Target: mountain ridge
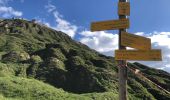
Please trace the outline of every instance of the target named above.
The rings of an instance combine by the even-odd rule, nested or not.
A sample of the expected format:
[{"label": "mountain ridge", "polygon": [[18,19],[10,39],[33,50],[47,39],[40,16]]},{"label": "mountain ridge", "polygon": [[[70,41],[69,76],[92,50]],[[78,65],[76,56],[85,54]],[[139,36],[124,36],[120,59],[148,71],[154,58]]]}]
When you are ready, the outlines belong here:
[{"label": "mountain ridge", "polygon": [[[49,84],[57,88],[61,88],[65,91],[70,92],[76,94],[83,94],[90,98],[95,97],[94,92],[102,93],[106,93],[100,98],[106,98],[106,95],[109,95],[111,93],[116,95],[114,96],[107,96],[114,99],[117,97],[118,91],[118,78],[117,74],[118,70],[113,57],[108,57],[99,53],[96,51],[91,49],[85,45],[81,43],[71,39],[69,36],[62,32],[54,30],[43,25],[38,24],[33,21],[29,21],[20,19],[5,19],[0,22],[0,68],[0,77],[10,77],[14,76],[17,77],[32,78],[43,82],[44,83]],[[162,91],[157,87],[156,87],[150,82],[146,82],[142,80],[135,75],[128,69],[129,77],[128,82],[128,86],[129,98],[132,100],[136,98],[143,100],[143,98],[152,100],[157,99],[165,100],[170,99],[170,94]],[[170,74],[165,72],[161,70],[157,70],[138,63],[128,63],[129,68],[138,69],[149,79],[164,88],[170,91]],[[1,90],[0,89],[0,94],[2,94],[6,97],[10,97]],[[138,90],[134,89],[138,87]],[[87,94],[89,93],[94,93],[94,94]]]}]

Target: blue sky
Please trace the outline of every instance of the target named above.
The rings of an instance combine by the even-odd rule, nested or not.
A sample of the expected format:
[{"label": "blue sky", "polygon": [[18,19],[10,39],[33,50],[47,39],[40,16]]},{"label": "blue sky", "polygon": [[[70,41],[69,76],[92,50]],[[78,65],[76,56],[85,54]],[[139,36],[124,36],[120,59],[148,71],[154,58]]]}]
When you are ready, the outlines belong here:
[{"label": "blue sky", "polygon": [[[117,4],[118,0],[106,0],[108,1],[102,0],[73,0],[75,1],[69,0],[1,0],[4,1],[9,1],[8,5],[14,8],[19,11],[23,12],[23,17],[29,19],[31,19],[35,17],[45,18],[45,20],[52,24],[54,24],[54,20],[51,15],[47,15],[47,13],[44,7],[46,5],[50,2],[50,4],[54,5],[59,13],[63,15],[65,20],[66,20],[77,25],[78,26],[82,26],[88,30],[90,22],[95,21],[105,20],[116,19],[118,18],[117,13]],[[169,7],[170,1],[168,0],[130,0],[131,6],[131,14],[130,18],[131,22],[131,26],[129,30],[131,32],[137,32],[142,31],[146,32],[161,31],[170,31],[170,24],[169,26],[170,20],[169,21],[170,15],[170,5]]]},{"label": "blue sky", "polygon": [[[114,55],[114,51],[117,47],[118,36],[116,30],[110,31],[90,32],[90,23],[94,21],[102,21],[107,20],[118,19],[117,10],[117,6],[118,0],[0,0],[0,18],[10,18],[15,17],[24,18],[29,20],[33,19],[37,19],[37,21],[57,30],[63,31],[77,41],[79,41],[100,52],[106,55],[112,56]],[[141,62],[144,64],[157,68],[165,70],[170,72],[170,9],[170,0],[130,0],[131,7],[130,24],[130,29],[128,29],[128,32],[139,35],[147,37],[152,39],[152,48],[162,49],[163,57],[163,61],[159,62]]]}]

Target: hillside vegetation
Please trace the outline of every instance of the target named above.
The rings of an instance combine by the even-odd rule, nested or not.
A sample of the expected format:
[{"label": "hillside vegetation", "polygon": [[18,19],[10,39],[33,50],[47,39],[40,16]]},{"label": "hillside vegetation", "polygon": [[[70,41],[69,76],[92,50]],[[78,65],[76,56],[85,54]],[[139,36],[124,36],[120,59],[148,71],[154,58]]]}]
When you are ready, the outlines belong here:
[{"label": "hillside vegetation", "polygon": [[[76,100],[118,100],[118,78],[117,74],[118,70],[113,57],[108,57],[97,52],[91,49],[85,45],[73,40],[63,32],[53,30],[43,25],[35,23],[35,22],[18,19],[5,19],[0,22],[0,99],[9,100]],[[142,79],[134,74],[128,69],[128,96],[130,100],[170,100],[170,94],[163,91],[150,82]],[[141,64],[137,63],[129,63],[128,66],[134,69],[139,69],[146,77],[162,87],[170,91],[170,74],[164,71],[151,68]]]}]

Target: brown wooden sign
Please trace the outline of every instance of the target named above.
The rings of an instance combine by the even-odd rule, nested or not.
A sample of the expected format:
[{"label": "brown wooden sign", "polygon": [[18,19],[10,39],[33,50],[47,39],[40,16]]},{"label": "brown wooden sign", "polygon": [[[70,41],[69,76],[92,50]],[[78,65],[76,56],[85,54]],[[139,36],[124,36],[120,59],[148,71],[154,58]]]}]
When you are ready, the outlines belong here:
[{"label": "brown wooden sign", "polygon": [[161,61],[162,60],[161,51],[162,50],[116,50],[115,53],[115,60],[131,60],[146,61]]},{"label": "brown wooden sign", "polygon": [[121,45],[133,48],[141,50],[150,50],[151,48],[151,39],[136,35],[127,33],[126,32],[122,32],[121,35]]},{"label": "brown wooden sign", "polygon": [[118,5],[118,14],[121,15],[125,15],[129,16],[130,14],[130,3],[128,2],[119,2]]},{"label": "brown wooden sign", "polygon": [[91,25],[91,30],[92,32],[95,31],[110,30],[122,29],[129,28],[129,19],[121,19],[119,20],[113,20],[105,21],[97,22],[93,22]]}]

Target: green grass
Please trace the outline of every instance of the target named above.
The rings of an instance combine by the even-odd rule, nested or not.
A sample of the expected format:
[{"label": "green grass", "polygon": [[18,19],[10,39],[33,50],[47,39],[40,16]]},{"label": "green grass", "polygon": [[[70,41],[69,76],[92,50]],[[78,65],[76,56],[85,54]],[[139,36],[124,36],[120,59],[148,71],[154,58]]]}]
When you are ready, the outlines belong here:
[{"label": "green grass", "polygon": [[[30,79],[18,77],[0,77],[0,100],[117,100],[119,95],[112,92],[94,93],[80,94],[76,94],[65,92],[64,90],[60,89],[58,89],[50,85],[44,83],[40,81],[38,81],[34,79]],[[132,99],[131,99],[129,100],[134,100]],[[129,97],[131,97],[130,95]]]},{"label": "green grass", "polygon": [[84,94],[82,95],[87,96],[93,99],[94,100],[118,100],[118,94],[116,94],[112,92],[105,92],[103,93],[92,93]]},{"label": "green grass", "polygon": [[15,77],[0,77],[0,98],[3,99],[10,98],[23,100],[90,100],[90,98],[89,97],[73,94],[66,92],[65,91],[61,89],[57,89],[54,87],[47,84],[45,84],[42,82],[38,81],[34,79],[30,79]]}]

